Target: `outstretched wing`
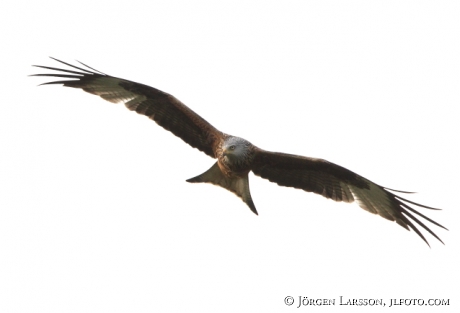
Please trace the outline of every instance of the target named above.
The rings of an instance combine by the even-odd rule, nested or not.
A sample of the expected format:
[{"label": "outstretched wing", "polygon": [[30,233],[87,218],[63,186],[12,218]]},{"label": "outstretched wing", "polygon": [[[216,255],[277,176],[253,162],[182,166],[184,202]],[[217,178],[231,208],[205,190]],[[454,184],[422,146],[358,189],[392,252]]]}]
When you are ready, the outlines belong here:
[{"label": "outstretched wing", "polygon": [[180,138],[190,145],[202,151],[211,157],[215,158],[214,148],[223,135],[222,133],[215,128],[209,123],[173,96],[169,94],[149,86],[123,79],[107,75],[92,68],[82,63],[87,69],[74,66],[56,59],[51,58],[79,71],[34,65],[37,67],[61,72],[60,73],[48,74],[36,74],[30,76],[40,76],[66,78],[64,80],[48,82],[43,84],[61,84],[67,87],[79,88],[92,94],[97,95],[108,101],[115,103],[123,102],[128,109],[147,116],[164,128]]},{"label": "outstretched wing", "polygon": [[397,191],[376,184],[345,168],[325,160],[287,154],[271,152],[260,149],[256,149],[254,157],[252,170],[254,174],[283,186],[292,187],[315,193],[336,201],[350,202],[357,201],[360,207],[372,213],[377,214],[389,220],[394,221],[406,229],[412,229],[429,245],[425,238],[413,222],[419,225],[440,241],[443,242],[438,236],[414,215],[415,214],[440,227],[447,229],[414,209],[404,202],[420,207],[436,210],[436,209],[413,202],[393,194],[388,190]]}]

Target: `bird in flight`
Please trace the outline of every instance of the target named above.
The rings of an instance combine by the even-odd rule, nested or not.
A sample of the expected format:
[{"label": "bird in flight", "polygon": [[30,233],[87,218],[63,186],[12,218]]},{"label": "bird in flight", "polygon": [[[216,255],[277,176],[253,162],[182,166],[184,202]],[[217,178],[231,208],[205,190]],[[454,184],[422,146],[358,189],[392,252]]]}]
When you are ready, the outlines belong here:
[{"label": "bird in flight", "polygon": [[410,206],[411,205],[433,210],[440,210],[407,200],[393,193],[398,192],[409,193],[383,187],[343,167],[321,159],[263,150],[244,139],[221,132],[172,95],[149,86],[105,74],[80,62],[83,67],[78,67],[56,59],[51,58],[73,69],[64,69],[35,65],[36,67],[60,72],[47,74],[36,74],[32,76],[58,77],[63,79],[42,84],[61,84],[67,87],[78,88],[114,103],[123,102],[128,109],[147,116],[159,125],[180,138],[188,144],[218,161],[202,174],[186,181],[192,183],[210,183],[224,188],[234,193],[243,200],[253,213],[258,214],[250,193],[248,175],[251,170],[256,175],[282,186],[291,187],[318,194],[332,200],[350,203],[356,201],[361,208],[398,224],[408,230],[412,229],[429,245],[426,239],[414,223],[419,225],[442,243],[441,239],[421,221],[420,217],[442,228],[447,229]]}]

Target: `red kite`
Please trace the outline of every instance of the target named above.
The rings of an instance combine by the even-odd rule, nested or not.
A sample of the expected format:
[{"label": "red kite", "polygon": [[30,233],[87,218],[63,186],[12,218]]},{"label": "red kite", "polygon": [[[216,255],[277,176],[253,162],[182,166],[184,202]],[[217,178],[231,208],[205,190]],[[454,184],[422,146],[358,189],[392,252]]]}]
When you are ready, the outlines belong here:
[{"label": "red kite", "polygon": [[439,210],[404,199],[391,192],[404,192],[383,187],[345,168],[325,160],[263,150],[255,146],[245,139],[226,134],[218,130],[172,95],[149,86],[104,74],[80,62],[85,68],[77,67],[53,58],[57,61],[71,67],[76,70],[61,69],[43,66],[38,67],[61,72],[54,74],[37,74],[33,76],[59,77],[65,80],[48,82],[43,84],[61,84],[67,87],[78,88],[114,103],[123,102],[128,109],[147,116],[165,129],[170,131],[191,146],[218,160],[210,169],[199,176],[186,180],[193,183],[203,182],[218,185],[234,193],[242,199],[255,214],[258,214],[250,194],[248,174],[251,170],[256,175],[282,186],[292,187],[315,193],[336,201],[351,202],[356,201],[361,208],[395,222],[406,229],[412,229],[429,245],[425,238],[413,222],[419,225],[440,241],[443,242],[437,235],[415,216],[415,214],[442,228],[446,228],[409,206],[409,204],[428,209]]}]

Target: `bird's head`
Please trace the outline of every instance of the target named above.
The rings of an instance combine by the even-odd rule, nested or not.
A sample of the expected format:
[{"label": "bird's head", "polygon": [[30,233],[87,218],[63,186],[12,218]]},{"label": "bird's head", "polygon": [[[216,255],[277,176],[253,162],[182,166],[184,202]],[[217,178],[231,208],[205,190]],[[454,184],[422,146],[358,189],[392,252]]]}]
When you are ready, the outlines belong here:
[{"label": "bird's head", "polygon": [[242,138],[232,136],[232,137],[227,138],[224,142],[222,146],[222,153],[224,157],[231,161],[236,160],[238,160],[244,158],[249,152],[249,148],[252,144],[246,140]]}]

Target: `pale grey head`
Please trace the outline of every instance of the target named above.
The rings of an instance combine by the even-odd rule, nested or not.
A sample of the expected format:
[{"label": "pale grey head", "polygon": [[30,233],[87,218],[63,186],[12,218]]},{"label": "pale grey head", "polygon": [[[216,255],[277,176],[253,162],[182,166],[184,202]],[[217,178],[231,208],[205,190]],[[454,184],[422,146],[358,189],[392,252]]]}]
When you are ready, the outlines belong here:
[{"label": "pale grey head", "polygon": [[252,160],[253,145],[248,141],[240,137],[230,136],[225,139],[222,145],[222,159],[224,163],[232,167],[236,167],[241,170],[249,166]]}]

